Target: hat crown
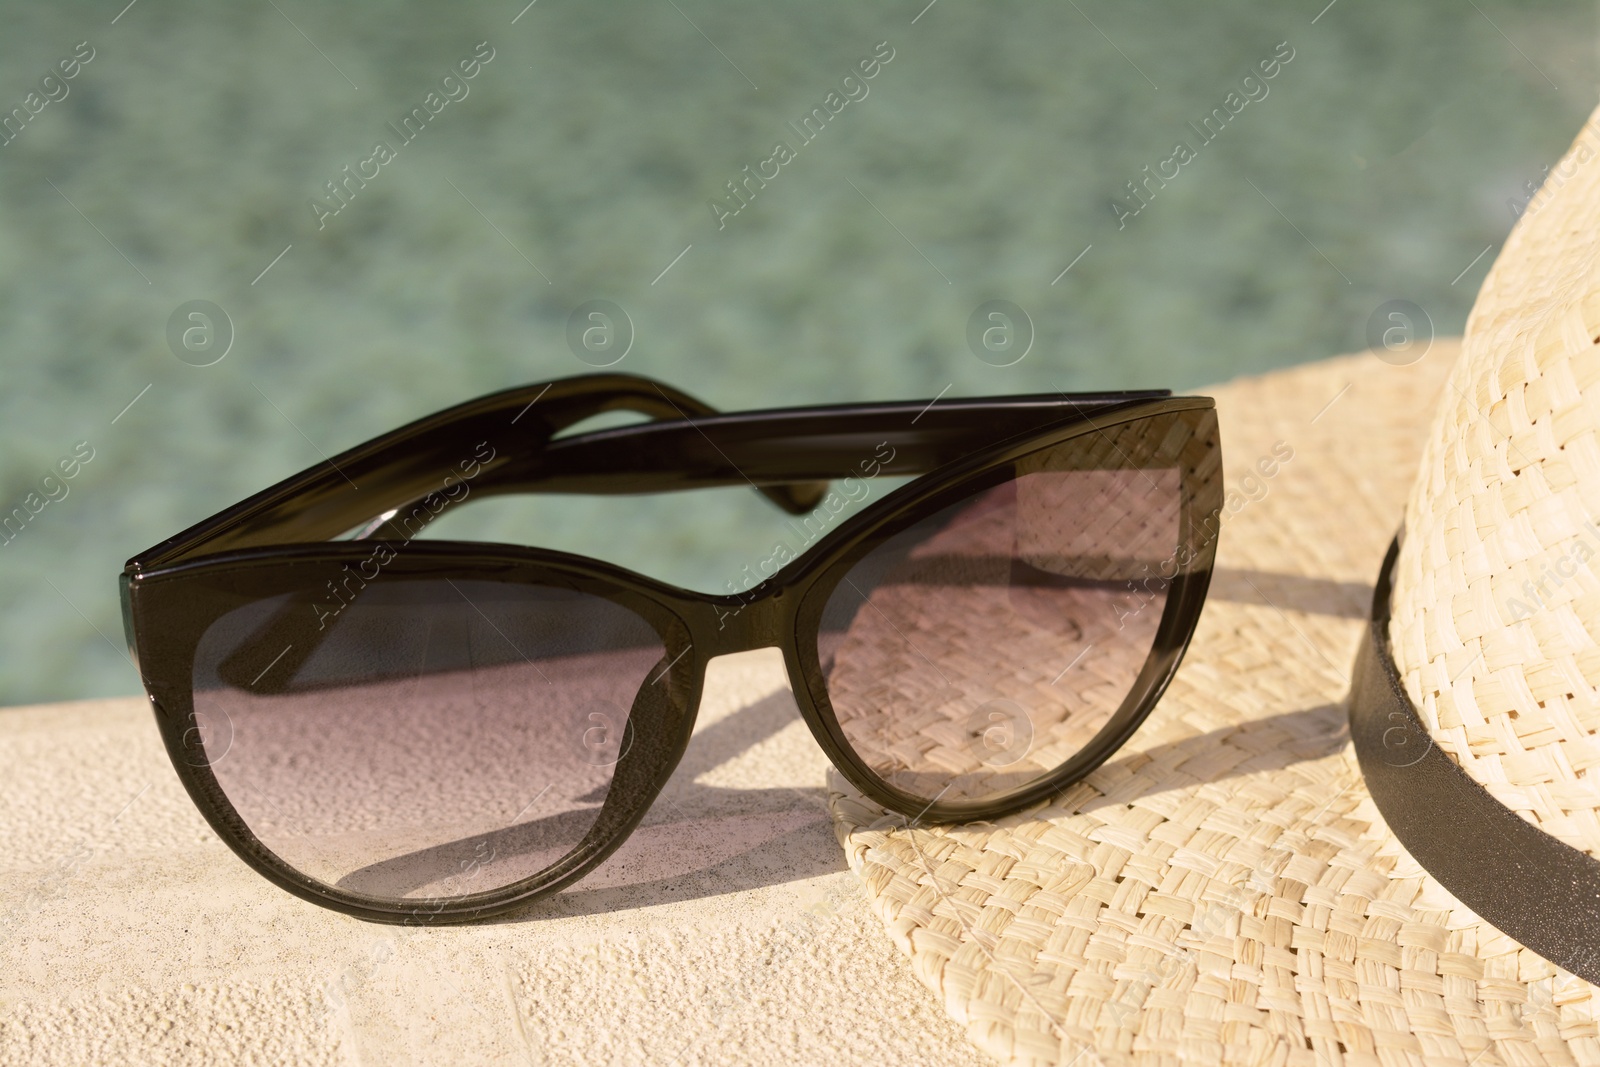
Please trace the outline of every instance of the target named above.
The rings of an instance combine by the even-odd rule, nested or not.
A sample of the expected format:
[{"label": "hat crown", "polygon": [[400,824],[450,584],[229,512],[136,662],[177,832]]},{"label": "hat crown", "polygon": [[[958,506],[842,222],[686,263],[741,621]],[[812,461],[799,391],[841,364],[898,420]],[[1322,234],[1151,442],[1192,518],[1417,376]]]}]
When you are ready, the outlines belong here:
[{"label": "hat crown", "polygon": [[1460,357],[1449,378],[1405,512],[1404,539],[1395,569],[1390,632],[1396,667],[1435,744],[1505,805],[1555,837],[1600,859],[1600,579],[1600,117],[1597,111],[1532,200],[1485,280],[1467,324]]}]

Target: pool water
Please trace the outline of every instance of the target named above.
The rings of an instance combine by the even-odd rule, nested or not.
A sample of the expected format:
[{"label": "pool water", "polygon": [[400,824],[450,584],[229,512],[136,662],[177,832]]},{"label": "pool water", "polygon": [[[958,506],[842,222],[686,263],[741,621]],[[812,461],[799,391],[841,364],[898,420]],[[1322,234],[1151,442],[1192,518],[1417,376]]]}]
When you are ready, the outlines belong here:
[{"label": "pool water", "polygon": [[[724,409],[832,401],[1113,388],[1186,388],[1362,348],[1392,300],[1417,307],[1404,328],[1453,334],[1516,216],[1596,102],[1596,14],[1592,4],[1357,0],[1211,3],[720,3],[707,0],[316,5],[303,0],[227,5],[148,1],[11,5],[0,46],[0,294],[0,514],[17,515],[0,542],[0,704],[137,692],[122,640],[115,579],[124,558],[260,488],[399,423],[485,391],[590,371],[601,365],[664,379]],[[672,497],[502,500],[450,515],[429,536],[488,537],[595,554],[682,585],[721,591],[770,550],[786,519],[746,489]]]}]

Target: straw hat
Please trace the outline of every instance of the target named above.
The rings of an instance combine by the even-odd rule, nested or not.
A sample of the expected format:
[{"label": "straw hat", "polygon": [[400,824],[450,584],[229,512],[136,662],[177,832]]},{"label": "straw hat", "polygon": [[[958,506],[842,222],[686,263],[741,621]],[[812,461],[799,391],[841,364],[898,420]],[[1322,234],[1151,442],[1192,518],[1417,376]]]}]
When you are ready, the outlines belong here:
[{"label": "straw hat", "polygon": [[[1053,802],[995,823],[924,829],[883,814],[834,777],[832,810],[847,856],[894,940],[979,1047],[1008,1063],[1457,1064],[1600,1063],[1597,990],[1600,956],[1574,941],[1599,937],[1600,835],[1600,169],[1598,112],[1527,210],[1483,285],[1459,348],[1441,342],[1409,366],[1364,354],[1220,390],[1229,492],[1210,599],[1182,670],[1147,723],[1108,763]],[[1387,545],[1403,524],[1402,545],[1382,584],[1389,622],[1368,624]],[[1355,702],[1357,746],[1351,746],[1351,685],[1368,696]]]}]

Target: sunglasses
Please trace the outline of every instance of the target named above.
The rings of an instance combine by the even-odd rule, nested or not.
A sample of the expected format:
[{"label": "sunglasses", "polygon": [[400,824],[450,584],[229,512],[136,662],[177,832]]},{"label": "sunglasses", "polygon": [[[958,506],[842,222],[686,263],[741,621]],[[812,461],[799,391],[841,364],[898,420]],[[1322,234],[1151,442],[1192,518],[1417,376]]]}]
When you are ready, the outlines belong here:
[{"label": "sunglasses", "polygon": [[[452,923],[503,913],[560,890],[600,865],[638,825],[686,751],[709,658],[769,646],[781,649],[800,714],[834,766],[863,795],[906,818],[935,823],[996,818],[1052,796],[1099,766],[1141,724],[1174,672],[1196,624],[1211,574],[1223,491],[1214,401],[1157,391],[854,404],[720,414],[684,393],[643,377],[592,374],[491,394],[428,416],[297,474],[130,559],[120,579],[125,628],[177,776],[217,834],[260,875],[305,900],[370,921]],[[750,485],[789,514],[797,541],[756,562],[749,589],[726,596],[687,591],[584,556],[535,548],[419,537],[440,514],[475,500],[508,493],[631,494]],[[584,433],[578,423],[614,410],[642,414],[646,421]],[[878,477],[916,476],[864,506]]]}]

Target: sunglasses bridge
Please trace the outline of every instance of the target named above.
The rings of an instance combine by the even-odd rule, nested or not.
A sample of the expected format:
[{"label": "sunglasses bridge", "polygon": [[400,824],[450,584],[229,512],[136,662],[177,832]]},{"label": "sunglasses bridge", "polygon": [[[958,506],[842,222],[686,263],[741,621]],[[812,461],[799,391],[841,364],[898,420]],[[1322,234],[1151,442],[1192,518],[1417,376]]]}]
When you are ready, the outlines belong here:
[{"label": "sunglasses bridge", "polygon": [[799,594],[796,590],[788,589],[768,578],[740,593],[727,595],[707,595],[684,601],[679,607],[696,641],[710,643],[692,649],[702,662],[716,656],[786,645],[789,641]]}]

